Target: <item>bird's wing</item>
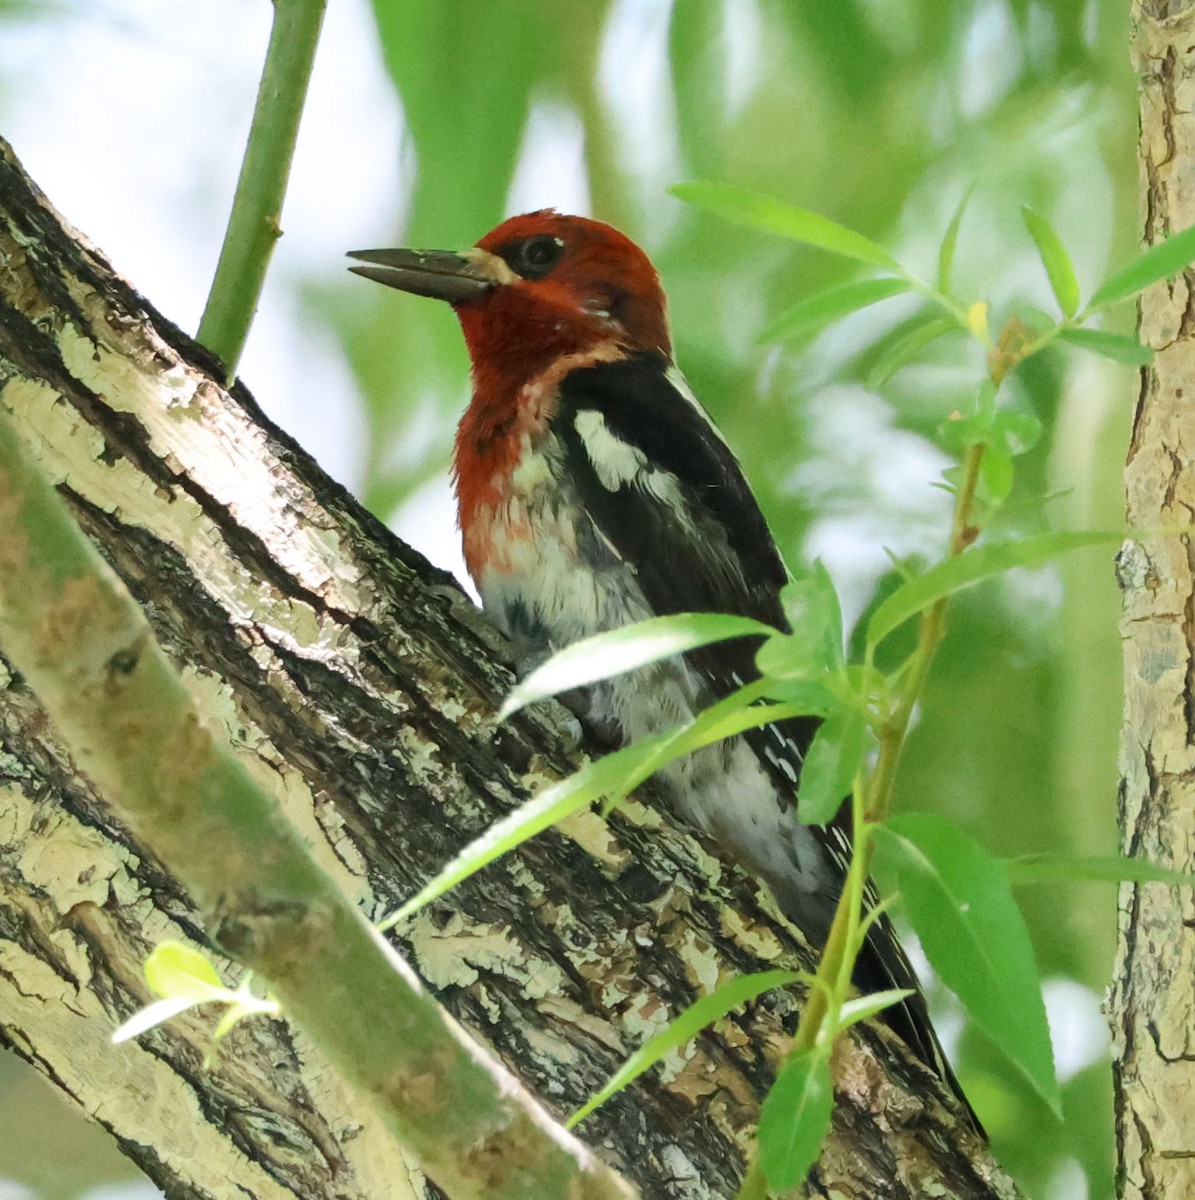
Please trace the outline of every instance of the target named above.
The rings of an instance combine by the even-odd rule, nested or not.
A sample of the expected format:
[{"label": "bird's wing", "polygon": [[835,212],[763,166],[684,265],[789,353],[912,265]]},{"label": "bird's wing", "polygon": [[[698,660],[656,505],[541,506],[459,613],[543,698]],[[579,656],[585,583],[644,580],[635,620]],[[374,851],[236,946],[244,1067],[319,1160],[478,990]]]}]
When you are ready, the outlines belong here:
[{"label": "bird's wing", "polygon": [[[684,612],[724,612],[753,617],[779,628],[787,628],[778,593],[789,577],[767,524],[734,456],[677,371],[659,353],[650,352],[574,370],[562,382],[553,427],[565,450],[567,473],[603,539],[625,563],[632,564],[650,610],[661,615]],[[708,679],[715,699],[758,676],[754,663],[757,639],[734,639],[693,652],[689,659]],[[817,721],[805,718],[779,723],[749,740],[792,789]]]},{"label": "bird's wing", "polygon": [[[788,575],[765,520],[732,452],[676,371],[658,353],[644,353],[570,372],[563,380],[553,426],[564,446],[567,470],[599,534],[624,563],[632,564],[650,609],[659,614],[695,611],[727,612],[754,617],[781,629],[788,628],[778,597]],[[909,987],[913,994],[886,1012],[885,1019],[961,1098],[962,1092],[939,1045],[913,971],[886,915],[882,915],[870,932],[856,968],[856,983],[866,991]],[[774,773],[780,796],[793,793],[804,753],[819,721],[798,717],[745,735]],[[723,695],[758,675],[754,663],[756,639],[738,639],[705,648],[689,657],[709,679],[713,695]],[[821,842],[840,872],[850,859],[849,814],[845,809],[821,831]],[[873,907],[878,898],[869,880],[866,905]]]}]

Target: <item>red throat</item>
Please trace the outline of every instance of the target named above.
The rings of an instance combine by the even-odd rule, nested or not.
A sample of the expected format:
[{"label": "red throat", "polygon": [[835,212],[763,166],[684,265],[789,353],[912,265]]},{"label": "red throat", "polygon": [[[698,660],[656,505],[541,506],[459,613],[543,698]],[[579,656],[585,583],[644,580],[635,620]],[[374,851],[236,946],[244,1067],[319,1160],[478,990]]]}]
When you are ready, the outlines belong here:
[{"label": "red throat", "polygon": [[511,501],[512,475],[527,456],[537,453],[537,445],[556,410],[559,384],[567,373],[601,362],[616,361],[626,355],[621,346],[609,339],[581,351],[561,356],[511,392],[498,390],[487,392],[478,387],[457,428],[453,470],[467,568],[476,583],[489,565],[504,570],[504,563],[493,561],[496,546],[508,545],[531,532],[522,528]]}]

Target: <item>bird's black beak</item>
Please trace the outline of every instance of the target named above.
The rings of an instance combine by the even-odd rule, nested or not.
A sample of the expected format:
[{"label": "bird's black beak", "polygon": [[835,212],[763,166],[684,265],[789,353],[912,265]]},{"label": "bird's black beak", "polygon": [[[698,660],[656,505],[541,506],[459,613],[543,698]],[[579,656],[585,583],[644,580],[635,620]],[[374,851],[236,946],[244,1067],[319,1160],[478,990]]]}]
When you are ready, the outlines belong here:
[{"label": "bird's black beak", "polygon": [[349,252],[348,257],[370,265],[350,266],[349,271],[391,287],[415,294],[444,300],[454,306],[481,298],[500,281],[495,276],[493,256],[477,251],[463,253],[404,249],[381,249]]}]

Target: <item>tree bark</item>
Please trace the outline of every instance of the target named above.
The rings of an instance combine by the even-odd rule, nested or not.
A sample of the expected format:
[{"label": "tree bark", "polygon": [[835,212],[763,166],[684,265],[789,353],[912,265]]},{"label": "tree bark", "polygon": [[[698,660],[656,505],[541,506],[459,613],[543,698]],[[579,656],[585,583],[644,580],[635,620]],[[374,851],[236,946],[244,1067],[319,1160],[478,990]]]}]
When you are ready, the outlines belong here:
[{"label": "tree bark", "polygon": [[[1112,1017],[1120,1195],[1129,1198],[1184,1200],[1195,1193],[1195,911],[1189,889],[1125,884],[1120,890],[1118,959]],[[1124,598],[1125,694],[1121,800],[1122,850],[1186,871],[1195,865],[1195,552],[1189,533],[1166,532],[1126,544],[1117,567]],[[1195,397],[1195,271],[1189,269],[1172,282],[1150,287],[1141,300],[1140,338],[1158,351],[1152,365],[1144,369],[1125,471],[1129,525],[1148,531],[1190,529],[1195,508],[1195,421],[1191,404]],[[1191,184],[1195,148],[1195,11],[1189,3],[1148,0],[1135,4],[1134,58],[1140,75],[1141,171],[1145,242],[1152,243],[1195,223],[1195,189]]]},{"label": "tree bark", "polygon": [[[161,317],[53,212],[0,142],[0,397],[85,529],[145,609],[157,636],[248,770],[271,790],[325,867],[375,917],[397,905],[455,852],[534,791],[577,765],[560,712],[545,707],[497,727],[493,715],[511,680],[504,646],[454,582],[388,533],[260,413],[244,389],[222,390],[218,365]],[[306,1040],[281,1021],[253,1021],[233,1032],[210,1070],[203,1068],[210,1025],[191,1015],[119,1048],[108,1044],[110,1030],[147,1000],[139,965],[154,943],[170,936],[207,944],[195,906],[183,890],[130,836],[70,760],[20,676],[5,668],[0,692],[0,1037],[106,1128],[170,1197],[436,1195]],[[629,802],[607,821],[587,812],[501,860],[398,929],[396,944],[444,1005],[562,1118],[581,1104],[643,1039],[732,972],[811,964],[809,949],[752,881],[644,801]],[[791,1032],[797,997],[774,993],[718,1025],[593,1115],[578,1132],[649,1197],[730,1197],[740,1176],[762,1097]],[[806,1190],[812,1196],[991,1198],[1018,1194],[934,1080],[882,1026],[866,1025],[837,1053],[835,1128]]]}]

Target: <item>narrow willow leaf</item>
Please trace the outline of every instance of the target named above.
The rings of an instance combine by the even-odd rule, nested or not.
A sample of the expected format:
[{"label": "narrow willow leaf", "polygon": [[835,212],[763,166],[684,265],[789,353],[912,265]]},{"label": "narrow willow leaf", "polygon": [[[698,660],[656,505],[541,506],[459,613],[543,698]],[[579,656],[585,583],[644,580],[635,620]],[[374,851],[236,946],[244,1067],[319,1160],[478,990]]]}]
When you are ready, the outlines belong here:
[{"label": "narrow willow leaf", "polygon": [[243,1020],[258,1014],[258,1009],[247,1009],[239,1005],[233,1004],[228,1007],[220,1018],[212,1034],[212,1042],[219,1042],[238,1024]]},{"label": "narrow willow leaf", "polygon": [[752,999],[775,988],[787,986],[801,979],[809,981],[810,977],[802,972],[775,970],[733,977],[683,1010],[664,1030],[652,1037],[630,1056],[601,1089],[565,1122],[570,1130],[635,1079],[670,1053],[686,1045],[706,1028]]},{"label": "narrow willow leaf", "polygon": [[1176,275],[1195,261],[1195,226],[1192,226],[1151,247],[1125,268],[1104,281],[1096,290],[1089,303],[1089,308],[1103,306],[1138,293],[1150,284],[1158,280]]},{"label": "narrow willow leaf", "polygon": [[715,642],[752,635],[768,635],[776,632],[770,626],[747,617],[713,613],[684,613],[649,619],[573,643],[552,656],[517,684],[505,701],[499,713],[499,719],[505,719],[527,705],[570,689],[592,683]]},{"label": "narrow willow leaf", "polygon": [[945,234],[939,252],[937,288],[940,293],[949,295],[952,285],[953,267],[958,236],[963,216],[971,195],[971,189],[967,189],[957,207]]},{"label": "narrow willow leaf", "polygon": [[824,825],[834,818],[850,790],[864,752],[866,729],[863,714],[854,708],[844,708],[833,713],[818,727],[802,765],[798,791],[797,816],[802,824]]},{"label": "narrow willow leaf", "polygon": [[711,709],[701,714],[677,736],[675,743],[669,750],[669,757],[675,757],[756,728],[799,717],[817,715],[807,702],[783,702],[768,704],[753,704],[719,713],[714,717]]},{"label": "narrow willow leaf", "polygon": [[833,1092],[828,1061],[824,1054],[814,1050],[793,1055],[784,1065],[761,1107],[758,1134],[760,1162],[770,1190],[780,1192],[796,1188],[803,1182],[819,1155],[830,1126],[833,1102]]},{"label": "narrow willow leaf", "polygon": [[494,825],[467,846],[412,898],[377,926],[383,932],[413,914],[505,853],[600,798],[612,795],[624,796],[650,776],[667,756],[680,731],[671,729],[632,744],[592,762],[567,778],[547,788]]},{"label": "narrow willow leaf", "polygon": [[195,1002],[185,998],[177,997],[155,1001],[137,1012],[114,1031],[110,1039],[113,1044],[119,1044],[132,1039],[180,1014],[193,1006]]},{"label": "narrow willow leaf", "polygon": [[224,985],[216,969],[202,953],[180,941],[167,941],[156,945],[145,961],[143,969],[147,985],[153,993],[165,999],[184,999],[191,1003],[226,998],[233,993]]},{"label": "narrow willow leaf", "polygon": [[1052,1110],[1060,1116],[1060,1099],[1039,977],[1029,936],[1001,863],[947,820],[930,814],[918,813],[897,816],[873,832],[877,849],[895,869],[901,900],[931,964],[978,1024],[1017,1067]]},{"label": "narrow willow leaf", "polygon": [[994,420],[998,410],[996,400],[998,388],[994,381],[989,378],[982,380],[977,390],[975,411],[977,415]]},{"label": "narrow willow leaf", "polygon": [[[651,770],[655,771],[668,763],[713,743],[738,735],[746,731],[789,719],[811,715],[815,711],[806,700],[772,703],[759,703],[745,697],[760,685],[752,683],[701,712],[689,722],[672,730],[668,740],[657,755]],[[601,812],[606,816],[622,800],[629,791],[648,776],[644,775],[626,787],[611,790]]]},{"label": "narrow willow leaf", "polygon": [[792,633],[775,633],[760,646],[756,654],[756,664],[761,674],[777,680],[815,680],[843,663],[843,637],[841,608],[835,587],[823,563],[817,561],[803,575],[790,581],[781,589],[781,604]]},{"label": "narrow willow leaf", "polygon": [[987,442],[991,434],[992,414],[977,412],[966,415],[954,414],[939,424],[937,431],[939,440],[943,447],[960,455],[971,446]]},{"label": "narrow willow leaf", "polygon": [[1012,568],[1037,566],[1067,551],[1085,546],[1122,541],[1126,535],[1124,531],[1060,531],[1041,534],[1013,542],[1004,542],[977,547],[939,563],[897,588],[872,613],[868,626],[868,643],[874,647],[902,623],[941,599]]},{"label": "narrow willow leaf", "polygon": [[912,989],[890,989],[881,992],[871,993],[852,999],[843,1004],[839,1011],[838,1028],[844,1029],[861,1021],[865,1020],[915,994]]},{"label": "narrow willow leaf", "polygon": [[1080,290],[1069,254],[1057,232],[1049,222],[1026,206],[1022,206],[1022,214],[1025,225],[1036,244],[1054,294],[1064,317],[1070,318],[1078,311],[1080,298]]},{"label": "narrow willow leaf", "polygon": [[796,680],[776,680],[768,679],[767,698],[793,704],[800,707],[803,715],[826,717],[839,706],[839,702],[822,681],[802,679]]},{"label": "narrow willow leaf", "polygon": [[1080,856],[1052,853],[1040,853],[1004,860],[1005,873],[1011,883],[1018,885],[1070,881],[1160,883],[1185,887],[1195,887],[1195,876],[1138,858],[1125,856]]},{"label": "narrow willow leaf", "polygon": [[960,328],[956,321],[949,317],[932,316],[927,314],[894,337],[885,348],[867,375],[866,386],[872,389],[881,388],[897,370],[928,345],[944,335]]},{"label": "narrow willow leaf", "polygon": [[1148,365],[1154,357],[1154,351],[1130,335],[1080,328],[1063,328],[1058,337],[1066,342],[1091,351],[1118,362],[1132,366]]},{"label": "narrow willow leaf", "polygon": [[787,310],[760,333],[758,341],[767,342],[819,329],[843,317],[891,297],[911,290],[911,285],[906,280],[895,278],[879,278],[848,283],[820,291],[804,298]]},{"label": "narrow willow leaf", "polygon": [[884,248],[861,234],[812,211],[791,205],[766,194],[726,183],[701,181],[674,185],[668,190],[683,201],[735,222],[901,273],[901,266]]}]

